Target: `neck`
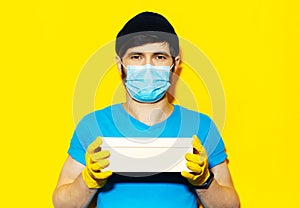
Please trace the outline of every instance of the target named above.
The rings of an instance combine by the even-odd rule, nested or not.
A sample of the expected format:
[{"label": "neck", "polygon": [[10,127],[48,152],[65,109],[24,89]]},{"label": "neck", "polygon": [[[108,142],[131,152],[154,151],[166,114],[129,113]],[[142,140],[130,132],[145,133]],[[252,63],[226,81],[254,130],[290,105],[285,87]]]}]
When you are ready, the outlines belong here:
[{"label": "neck", "polygon": [[173,107],[169,102],[166,95],[164,98],[157,102],[153,103],[140,103],[134,100],[128,95],[127,96],[126,101],[123,105],[124,108],[127,112],[129,114],[141,122],[146,124],[147,125],[151,126],[158,123],[163,121],[169,117],[173,110]]}]

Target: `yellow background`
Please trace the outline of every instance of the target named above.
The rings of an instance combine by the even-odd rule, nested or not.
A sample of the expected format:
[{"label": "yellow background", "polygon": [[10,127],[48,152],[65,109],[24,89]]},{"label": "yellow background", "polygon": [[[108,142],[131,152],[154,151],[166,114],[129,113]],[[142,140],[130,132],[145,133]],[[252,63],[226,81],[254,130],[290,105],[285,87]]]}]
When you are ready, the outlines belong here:
[{"label": "yellow background", "polygon": [[[146,10],[159,12],[167,17],[181,37],[192,42],[205,52],[216,68],[222,81],[226,97],[226,123],[222,133],[230,160],[229,166],[243,207],[300,207],[299,196],[299,157],[297,153],[299,143],[298,128],[300,112],[299,107],[299,56],[300,52],[299,9],[297,1],[237,1],[164,1],[160,0],[142,1],[68,1],[23,1],[1,2],[0,10],[1,28],[1,74],[0,78],[1,102],[1,207],[52,207],[51,198],[60,170],[66,156],[70,138],[74,129],[72,106],[74,89],[77,78],[84,64],[95,51],[112,40],[126,21],[137,13]],[[101,107],[106,103],[97,95],[97,107]],[[209,108],[204,106],[204,112],[210,114]],[[208,99],[198,95],[198,100]]]}]

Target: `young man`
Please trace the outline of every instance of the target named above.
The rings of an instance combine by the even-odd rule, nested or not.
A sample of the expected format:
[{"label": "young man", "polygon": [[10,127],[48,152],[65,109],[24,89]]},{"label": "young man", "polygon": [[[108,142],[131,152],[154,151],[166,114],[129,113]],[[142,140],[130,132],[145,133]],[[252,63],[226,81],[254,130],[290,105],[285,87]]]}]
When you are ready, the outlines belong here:
[{"label": "young man", "polygon": [[[97,207],[113,208],[118,207],[146,207],[157,208],[178,207],[193,208],[201,206],[208,207],[239,207],[239,201],[238,196],[234,188],[226,162],[227,155],[224,150],[224,145],[216,127],[210,118],[200,113],[194,112],[180,106],[171,104],[165,94],[170,85],[171,74],[176,72],[180,62],[178,38],[171,24],[161,15],[149,12],[142,12],[128,21],[119,33],[116,41],[117,63],[120,74],[123,78],[126,91],[126,102],[122,104],[116,104],[89,114],[80,121],[75,131],[68,151],[69,155],[62,169],[58,183],[53,195],[53,202],[55,207],[88,207],[93,199],[97,199]],[[119,181],[114,178],[113,172],[102,169],[109,166],[109,151],[100,149],[102,142],[101,137],[167,138],[171,137],[178,138],[193,137],[193,144],[194,153],[186,153],[185,158],[190,172],[182,171],[178,181],[161,180],[157,181]]]}]

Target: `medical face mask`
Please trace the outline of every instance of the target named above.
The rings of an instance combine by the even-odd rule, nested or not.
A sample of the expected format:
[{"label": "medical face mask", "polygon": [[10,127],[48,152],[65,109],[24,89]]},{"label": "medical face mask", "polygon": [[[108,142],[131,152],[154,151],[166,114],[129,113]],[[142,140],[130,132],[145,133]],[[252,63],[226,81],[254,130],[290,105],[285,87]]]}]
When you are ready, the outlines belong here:
[{"label": "medical face mask", "polygon": [[146,102],[150,103],[155,102],[162,98],[165,94],[170,85],[169,79],[170,77],[170,72],[171,66],[155,66],[148,64],[141,66],[135,66],[131,65],[127,66],[127,74],[126,78],[125,85],[128,91],[132,98],[140,102]]}]

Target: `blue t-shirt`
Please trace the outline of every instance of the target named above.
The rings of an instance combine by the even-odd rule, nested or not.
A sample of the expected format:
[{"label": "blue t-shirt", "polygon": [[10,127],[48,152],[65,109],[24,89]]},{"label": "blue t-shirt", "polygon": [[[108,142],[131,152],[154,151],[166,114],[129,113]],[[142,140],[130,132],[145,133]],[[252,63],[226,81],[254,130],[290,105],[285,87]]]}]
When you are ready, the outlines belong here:
[{"label": "blue t-shirt", "polygon": [[[68,152],[71,157],[85,166],[85,152],[90,143],[94,141],[98,136],[109,137],[128,137],[175,138],[185,138],[197,135],[207,152],[208,155],[209,169],[223,162],[227,157],[222,139],[213,121],[206,115],[193,111],[174,104],[174,110],[166,120],[152,126],[149,126],[135,119],[126,112],[121,104],[116,104],[89,114],[82,119],[77,126],[72,138]],[[97,207],[110,208],[128,207],[133,208],[138,207],[149,208],[158,207],[169,208],[174,207],[197,208],[197,197],[195,192],[191,187],[188,182],[156,182],[150,181],[130,182],[120,182],[112,180],[108,180],[107,184],[100,191],[97,202]]]}]

